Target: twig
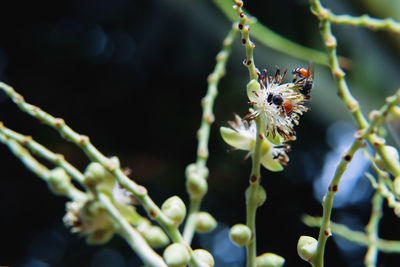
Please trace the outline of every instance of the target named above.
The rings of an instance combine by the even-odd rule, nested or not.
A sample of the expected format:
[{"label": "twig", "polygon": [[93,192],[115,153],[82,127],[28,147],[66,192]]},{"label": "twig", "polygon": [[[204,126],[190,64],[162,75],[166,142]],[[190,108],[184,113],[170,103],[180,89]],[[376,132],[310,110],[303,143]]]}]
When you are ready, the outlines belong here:
[{"label": "twig", "polygon": [[372,30],[383,30],[392,32],[400,35],[400,23],[391,18],[381,19],[373,18],[368,15],[364,15],[357,17],[352,16],[348,15],[337,15],[326,9],[327,12],[320,13],[319,19],[321,20],[326,19],[333,23],[338,24],[348,25],[358,27],[364,27],[368,28]]},{"label": "twig", "polygon": [[[324,52],[302,46],[290,40],[285,38],[278,34],[259,22],[254,22],[251,27],[252,29],[249,35],[264,45],[282,53],[299,59],[306,60],[307,62],[311,61],[320,64],[324,65],[328,65],[328,57]],[[232,9],[231,2],[224,0],[214,0],[215,5],[218,7],[231,22],[237,22],[237,15]]]},{"label": "twig", "polygon": [[374,195],[372,199],[372,210],[371,214],[370,219],[366,227],[366,230],[369,242],[368,249],[364,261],[366,267],[375,267],[377,262],[377,256],[378,252],[377,245],[377,241],[379,238],[378,231],[379,233],[379,223],[381,219],[383,214],[382,210],[383,198],[379,191],[375,191]]},{"label": "twig", "polygon": [[[208,144],[211,125],[215,121],[213,110],[214,101],[218,93],[218,84],[220,80],[225,74],[225,67],[230,54],[232,44],[237,35],[238,30],[234,27],[227,35],[223,42],[223,47],[216,57],[216,62],[217,62],[213,71],[208,78],[208,87],[207,92],[201,103],[203,108],[202,120],[200,128],[198,131],[198,138],[197,159],[193,166],[189,165],[187,169],[187,183],[190,183],[190,176],[197,175],[205,184],[208,177],[208,169],[206,165],[209,154],[208,149]],[[190,244],[192,240],[196,226],[196,217],[199,210],[201,202],[206,192],[199,192],[199,194],[195,194],[190,190],[186,190],[189,192],[190,200],[190,206],[189,211],[185,225],[183,235],[184,239],[187,244]]]},{"label": "twig", "polygon": [[[0,129],[0,142],[8,146],[11,151],[16,157],[20,159],[25,166],[31,171],[37,175],[48,184],[50,183],[50,177],[52,174],[50,170],[39,162],[30,154],[28,150],[21,145],[18,141],[6,135],[1,131],[2,127]],[[76,200],[80,200],[87,199],[83,192],[76,188],[73,184],[69,183],[70,184],[63,184],[65,192],[63,192],[65,196],[70,197],[68,198]]]},{"label": "twig", "polygon": [[30,136],[26,136],[12,130],[8,128],[0,121],[0,133],[7,137],[17,141],[22,144],[28,148],[34,153],[60,167],[64,169],[67,173],[69,175],[74,179],[81,184],[83,185],[84,175],[72,165],[68,162],[67,162],[62,154],[58,154],[54,153],[42,145],[37,142]]},{"label": "twig", "polygon": [[[371,243],[366,233],[349,229],[347,226],[333,222],[331,222],[331,230],[335,235],[339,235],[347,240],[357,244],[368,247]],[[376,247],[380,252],[389,253],[400,253],[400,241],[387,240],[379,238],[376,242]],[[321,217],[313,217],[308,215],[304,215],[302,219],[305,224],[310,227],[320,227],[322,219]]]},{"label": "twig", "polygon": [[[256,243],[256,211],[258,207],[257,198],[257,193],[260,187],[261,173],[260,175],[261,153],[261,148],[263,136],[263,127],[261,118],[259,115],[256,119],[257,132],[257,136],[252,155],[252,167],[249,182],[249,186],[246,191],[246,224],[251,231],[252,237],[249,243],[246,247],[247,251],[247,267],[254,267],[257,254]],[[246,58],[244,61],[245,66],[248,68],[250,80],[258,79],[258,71],[254,63],[253,50],[255,46],[249,36],[250,26],[246,25],[248,18],[242,10],[243,2],[239,0],[235,0],[235,4],[234,8],[239,16],[238,28],[242,37],[241,43],[246,47]]]},{"label": "twig", "polygon": [[148,244],[140,233],[126,221],[126,219],[122,216],[106,194],[99,192],[97,192],[98,199],[102,204],[109,214],[113,217],[114,221],[119,227],[119,233],[127,242],[138,255],[142,260],[145,263],[151,266],[158,267],[167,267],[167,265],[164,261]]}]

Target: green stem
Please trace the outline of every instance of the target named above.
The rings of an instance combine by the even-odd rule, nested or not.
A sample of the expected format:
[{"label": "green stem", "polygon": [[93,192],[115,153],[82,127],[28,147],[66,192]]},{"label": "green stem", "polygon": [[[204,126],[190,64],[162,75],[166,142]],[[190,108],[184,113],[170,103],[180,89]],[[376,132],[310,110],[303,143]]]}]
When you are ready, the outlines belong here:
[{"label": "green stem", "polygon": [[365,138],[369,138],[372,132],[385,115],[389,109],[399,101],[399,91],[397,94],[389,98],[388,99],[388,103],[383,106],[378,112],[366,129],[358,131],[361,132],[354,141],[352,145],[348,151],[344,154],[337,168],[329,186],[328,191],[323,200],[323,215],[319,235],[316,255],[313,260],[313,267],[322,267],[323,265],[324,250],[326,242],[328,238],[331,234],[330,227],[330,219],[334,196],[338,192],[338,188],[340,180],[349,163],[350,163],[354,156],[355,152],[363,146],[363,142]]},{"label": "green stem", "polygon": [[377,255],[378,253],[377,242],[379,238],[378,234],[379,230],[379,223],[381,219],[383,214],[382,210],[383,198],[379,191],[375,191],[374,195],[372,199],[372,211],[369,223],[367,224],[366,229],[367,234],[370,244],[367,251],[364,262],[367,267],[375,267],[377,262]]},{"label": "green stem", "polygon": [[[340,67],[336,50],[337,46],[337,41],[331,30],[331,22],[329,18],[330,11],[322,6],[319,0],[310,0],[313,13],[320,19],[320,31],[329,56],[329,63],[332,73],[335,78],[338,85],[338,95],[344,102],[351,113],[360,130],[368,127],[368,121],[362,113],[358,102],[352,94],[345,79],[345,72]],[[375,150],[382,159],[384,163],[390,170],[393,175],[396,176],[400,175],[400,170],[395,163],[394,165],[393,159],[389,158],[384,149],[384,142],[380,142],[380,139],[375,135],[369,135],[367,139],[371,145],[373,145]]]},{"label": "green stem", "polygon": [[340,180],[348,165],[357,150],[362,147],[363,141],[361,140],[355,140],[348,151],[344,154],[336,170],[333,178],[329,186],[327,194],[323,197],[323,214],[319,234],[316,254],[312,260],[313,267],[324,267],[324,253],[325,245],[327,240],[331,234],[330,225],[330,220],[334,197],[337,192],[338,192]]},{"label": "green stem", "polygon": [[[209,155],[208,146],[211,125],[214,121],[213,106],[218,93],[218,84],[220,80],[225,74],[225,70],[228,58],[229,58],[232,44],[237,35],[237,29],[232,29],[224,39],[222,48],[216,57],[216,64],[213,71],[208,78],[208,87],[207,92],[202,101],[203,112],[202,117],[201,125],[198,131],[198,142],[196,166],[193,170],[194,172],[205,180],[208,178],[208,170],[206,166],[207,160]],[[204,196],[195,196],[190,193],[190,207],[183,233],[183,238],[187,244],[191,244],[195,230],[197,221],[196,217],[201,205],[202,200]],[[187,180],[190,175],[194,173],[187,173]]]},{"label": "green stem", "polygon": [[34,153],[47,160],[55,165],[60,167],[64,169],[68,175],[69,175],[79,183],[83,185],[84,175],[66,160],[62,154],[57,154],[51,151],[39,143],[34,140],[31,136],[26,136],[7,128],[4,124],[0,122],[0,133],[7,137],[12,139],[24,145]]},{"label": "green stem", "polygon": [[338,58],[336,50],[337,46],[337,42],[335,37],[331,31],[331,24],[329,20],[321,14],[328,12],[328,10],[324,8],[318,0],[311,0],[311,6],[314,13],[320,20],[320,29],[322,37],[328,53],[329,63],[332,73],[335,78],[338,85],[338,94],[342,99],[353,116],[360,129],[363,129],[367,127],[368,123],[366,119],[362,113],[360,109],[358,101],[352,95],[345,79],[345,73],[340,67]]},{"label": "green stem", "polygon": [[[264,45],[282,53],[296,58],[317,63],[317,64],[328,65],[328,57],[324,52],[316,50],[306,47],[300,45],[290,40],[285,38],[268,28],[264,25],[259,22],[254,22],[251,27],[252,29],[250,33],[251,37],[255,39]],[[232,5],[230,1],[224,0],[214,0],[215,5],[220,9],[229,20],[233,22],[237,21],[237,15],[232,9]]]},{"label": "green stem", "polygon": [[97,192],[98,199],[102,204],[109,214],[113,217],[114,221],[119,227],[120,230],[119,233],[126,241],[137,254],[146,265],[157,267],[167,267],[167,265],[164,261],[148,244],[139,232],[127,222],[125,218],[120,214],[118,210],[113,204],[107,195],[101,192]]},{"label": "green stem", "polygon": [[328,12],[320,14],[324,16],[319,19],[327,19],[333,23],[337,24],[348,25],[358,27],[364,27],[368,28],[372,30],[383,30],[392,32],[398,34],[400,33],[400,23],[391,18],[381,19],[373,18],[367,15],[363,15],[359,17],[356,17],[348,15],[339,15],[333,14],[329,9]]},{"label": "green stem", "polygon": [[186,244],[191,244],[194,234],[196,228],[197,220],[197,214],[200,208],[201,202],[201,198],[198,198],[190,197],[190,205],[188,215],[186,220],[183,235]]},{"label": "green stem", "polygon": [[0,140],[3,144],[7,145],[10,150],[16,157],[20,159],[27,169],[34,173],[38,176],[43,180],[47,182],[49,179],[50,174],[50,170],[45,166],[39,162],[35,159],[33,157],[29,152],[27,149],[26,149],[15,140],[3,134],[3,132],[0,132]]},{"label": "green stem", "polygon": [[[0,142],[1,142],[8,146],[12,153],[22,161],[22,162],[27,168],[38,176],[47,183],[49,183],[49,178],[51,175],[51,171],[47,167],[43,165],[33,157],[29,151],[25,148],[17,137],[23,136],[7,128],[0,122]],[[72,183],[67,183],[69,184],[64,184],[66,192],[63,192],[63,194],[71,199],[76,200],[83,200],[87,198],[84,193],[75,187]],[[40,150],[39,152],[33,151],[42,156]],[[28,148],[32,150],[29,146]]]},{"label": "green stem", "polygon": [[254,62],[253,51],[255,46],[254,44],[250,39],[250,32],[251,28],[248,24],[249,19],[247,15],[242,11],[243,2],[239,0],[235,0],[236,6],[235,4],[234,8],[236,11],[239,18],[239,22],[238,22],[237,26],[241,34],[242,39],[241,41],[246,50],[246,58],[243,63],[248,69],[250,78],[250,80],[254,79],[258,79],[258,74],[259,72],[256,67]]},{"label": "green stem", "polygon": [[263,138],[262,129],[262,122],[259,116],[256,118],[257,132],[257,136],[253,153],[252,154],[252,168],[249,181],[250,185],[246,191],[246,217],[247,225],[250,229],[252,233],[252,238],[250,242],[247,247],[247,267],[255,267],[255,259],[257,254],[256,249],[256,211],[258,207],[257,198],[257,193],[259,189],[261,177],[260,172],[261,148]]},{"label": "green stem", "polygon": [[[378,181],[377,183],[375,179],[371,174],[367,173],[366,172],[366,177],[370,180],[373,187],[381,196],[387,200],[387,205],[391,208],[393,208],[394,212],[397,217],[400,217],[400,203],[397,199],[395,195],[388,187],[388,184],[386,180],[390,178],[386,177],[385,177],[378,173],[379,177]],[[385,174],[387,173],[382,173]]]},{"label": "green stem", "polygon": [[[356,244],[368,247],[372,244],[368,237],[366,233],[349,229],[347,226],[333,222],[331,222],[330,227],[333,234],[340,236],[347,240]],[[394,240],[387,240],[379,238],[375,241],[377,249],[381,252],[388,253],[400,253],[400,241]],[[302,219],[305,224],[310,227],[320,227],[322,219],[321,217],[314,217],[307,215],[302,217]]]}]

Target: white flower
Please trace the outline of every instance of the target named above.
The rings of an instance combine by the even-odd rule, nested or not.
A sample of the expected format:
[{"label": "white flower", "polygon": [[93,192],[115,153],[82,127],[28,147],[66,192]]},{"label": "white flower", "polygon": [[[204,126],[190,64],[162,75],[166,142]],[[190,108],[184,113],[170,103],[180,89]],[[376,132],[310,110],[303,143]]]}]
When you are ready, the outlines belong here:
[{"label": "white flower", "polygon": [[86,236],[87,243],[94,244],[102,244],[108,242],[112,237],[115,231],[114,227],[107,212],[104,209],[99,202],[93,201],[75,201],[67,203],[66,208],[67,212],[63,219],[64,223],[71,228],[71,232],[80,234]]},{"label": "white flower", "polygon": [[[257,136],[257,131],[255,122],[253,120],[248,123],[244,121],[237,115],[235,115],[235,122],[232,121],[228,122],[232,128],[222,127],[220,129],[222,137],[226,143],[230,145],[235,148],[247,151],[252,154]],[[263,138],[261,149],[261,164],[269,170],[274,171],[283,171],[283,164],[285,167],[289,159],[286,153],[290,149],[289,145],[285,144],[280,145],[276,146],[266,138]]]},{"label": "white flower", "polygon": [[303,83],[292,83],[280,84],[283,78],[278,72],[274,77],[260,74],[259,80],[251,80],[247,86],[247,94],[251,104],[253,105],[253,109],[249,115],[250,118],[254,118],[260,116],[262,121],[266,126],[262,128],[265,136],[275,143],[280,143],[280,140],[275,141],[277,134],[283,137],[285,141],[294,139],[296,133],[293,128],[294,126],[299,124],[299,119],[302,114],[308,110],[303,104],[306,99],[304,95],[299,92]]}]

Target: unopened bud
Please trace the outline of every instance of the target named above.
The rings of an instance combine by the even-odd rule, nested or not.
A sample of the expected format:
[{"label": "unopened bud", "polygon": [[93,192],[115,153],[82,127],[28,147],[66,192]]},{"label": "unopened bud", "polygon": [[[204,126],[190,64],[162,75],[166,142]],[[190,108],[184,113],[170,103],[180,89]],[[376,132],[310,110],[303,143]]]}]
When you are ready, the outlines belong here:
[{"label": "unopened bud", "polygon": [[[266,200],[267,197],[265,189],[260,185],[259,185],[256,190],[255,195],[256,193],[256,202],[257,206],[260,206],[264,204]],[[246,189],[245,193],[246,199],[250,199],[251,188],[250,186]]]},{"label": "unopened bud", "polygon": [[184,245],[178,243],[174,243],[170,245],[164,250],[163,257],[165,261],[169,267],[182,267],[186,266],[189,262],[190,260],[190,256],[188,251]]},{"label": "unopened bud", "polygon": [[309,236],[301,236],[298,242],[297,248],[298,254],[302,259],[306,261],[311,263],[316,253],[317,245],[318,241],[314,238]]},{"label": "unopened bud", "polygon": [[198,261],[199,261],[203,264],[200,266],[209,267],[213,267],[215,264],[213,256],[207,251],[203,249],[197,249],[193,251],[193,253]]},{"label": "unopened bud", "polygon": [[370,121],[375,120],[379,118],[379,111],[375,110],[373,110],[369,113],[368,117]]},{"label": "unopened bud", "polygon": [[259,267],[280,267],[284,265],[285,259],[282,257],[273,253],[265,253],[257,257],[256,258],[256,266]]},{"label": "unopened bud", "polygon": [[252,233],[249,227],[243,224],[235,224],[230,230],[230,238],[232,241],[232,242],[241,247],[244,246],[248,245],[252,237]]},{"label": "unopened bud", "polygon": [[178,225],[183,221],[186,215],[186,209],[185,205],[181,199],[177,196],[173,196],[169,198],[163,203],[161,208],[165,215],[173,221]]},{"label": "unopened bud", "polygon": [[97,186],[98,184],[102,183],[103,185],[107,185],[113,187],[113,175],[104,168],[100,163],[96,162],[91,162],[87,167],[84,173],[85,178],[84,180],[84,184],[89,187]]},{"label": "unopened bud", "polygon": [[143,234],[146,231],[152,226],[151,223],[148,219],[143,218],[141,221],[140,219],[140,221],[137,226],[136,225],[138,231]]},{"label": "unopened bud", "polygon": [[387,118],[388,123],[394,123],[398,124],[400,119],[400,106],[394,106],[389,110],[386,120]]},{"label": "unopened bud", "polygon": [[209,171],[207,167],[200,167],[195,164],[197,163],[193,163],[188,165],[185,171],[186,176],[191,176],[189,175],[193,173],[197,173],[201,176],[204,177],[208,177]]},{"label": "unopened bud", "polygon": [[247,85],[247,95],[250,101],[253,102],[257,102],[258,98],[258,96],[257,96],[261,90],[259,82],[257,80],[253,79]]},{"label": "unopened bud", "polygon": [[53,191],[55,194],[64,196],[68,195],[69,189],[71,185],[71,180],[69,176],[65,171],[65,170],[59,167],[56,168],[52,170],[51,170],[48,182],[48,185],[51,191]]},{"label": "unopened bud", "polygon": [[207,212],[198,212],[196,216],[197,221],[196,224],[196,231],[201,233],[208,232],[214,230],[217,224],[217,223],[213,216]]},{"label": "unopened bud", "polygon": [[194,197],[200,198],[204,196],[207,193],[208,187],[207,181],[202,177],[196,173],[192,173],[187,177],[186,184],[186,188],[190,195]]},{"label": "unopened bud", "polygon": [[145,230],[147,231],[142,232],[143,237],[145,238],[149,245],[153,248],[158,248],[166,246],[169,242],[169,238],[159,226],[150,226],[150,227]]},{"label": "unopened bud", "polygon": [[[383,149],[384,149],[384,152],[389,159],[390,159],[392,163],[392,167],[395,169],[400,169],[399,155],[397,149],[391,146],[385,145]],[[378,154],[376,154],[375,157],[376,162],[379,168],[380,168],[385,171],[387,171],[393,173],[393,170],[388,168],[390,166],[386,166],[386,165]]]}]

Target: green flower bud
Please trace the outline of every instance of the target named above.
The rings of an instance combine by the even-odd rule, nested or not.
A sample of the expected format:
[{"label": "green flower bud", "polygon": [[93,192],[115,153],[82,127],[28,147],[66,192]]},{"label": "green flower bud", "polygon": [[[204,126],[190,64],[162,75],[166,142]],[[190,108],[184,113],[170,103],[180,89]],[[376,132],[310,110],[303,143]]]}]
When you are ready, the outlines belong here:
[{"label": "green flower bud", "polygon": [[390,109],[386,118],[386,120],[390,125],[394,125],[398,127],[398,126],[400,123],[400,107],[398,106],[394,106],[391,108]]},{"label": "green flower bud", "polygon": [[145,238],[149,245],[153,248],[158,248],[166,246],[169,242],[169,238],[159,226],[150,226],[146,231],[142,232],[143,237]]},{"label": "green flower bud", "polygon": [[[256,200],[257,206],[260,206],[264,204],[266,200],[267,197],[265,189],[260,185],[257,188],[256,193],[255,191],[256,196]],[[248,199],[250,198],[251,188],[252,187],[248,187],[245,192],[245,196],[247,200]]]},{"label": "green flower bud", "polygon": [[200,233],[208,232],[214,230],[217,224],[217,223],[213,216],[207,212],[198,212],[196,216],[196,231]]},{"label": "green flower bud", "polygon": [[201,166],[203,167],[199,167],[195,164],[197,163],[193,163],[188,165],[185,171],[185,175],[188,176],[190,176],[190,174],[195,173],[199,174],[202,177],[208,177],[209,173],[209,171],[207,167]]},{"label": "green flower bud", "polygon": [[183,221],[186,215],[186,209],[185,205],[181,199],[178,196],[174,196],[169,198],[163,203],[161,208],[165,215],[173,221],[178,225]]},{"label": "green flower bud", "polygon": [[247,85],[247,95],[250,101],[255,102],[257,102],[257,97],[256,97],[259,91],[261,90],[259,82],[257,80],[253,79]]},{"label": "green flower bud", "polygon": [[215,264],[213,256],[207,251],[203,249],[197,249],[193,251],[193,253],[198,260],[202,263],[202,266],[207,267],[213,267]]},{"label": "green flower bud", "polygon": [[65,171],[65,170],[59,167],[56,168],[52,170],[51,170],[48,182],[49,189],[53,192],[58,195],[67,196],[70,188],[72,186],[70,177],[69,176]]},{"label": "green flower bud", "polygon": [[190,195],[194,197],[200,198],[204,196],[207,192],[208,188],[208,185],[206,179],[205,179],[196,173],[192,173],[187,177],[186,184],[186,188]]},{"label": "green flower bud", "polygon": [[84,175],[85,175],[85,180],[83,181],[86,186],[91,187],[95,186],[101,183],[103,183],[107,181],[112,181],[113,177],[111,173],[106,170],[100,163],[96,162],[91,162],[86,168]]},{"label": "green flower bud", "polygon": [[316,253],[317,245],[318,241],[314,238],[309,236],[301,236],[298,242],[297,248],[298,254],[302,259],[306,261],[311,263]]},{"label": "green flower bud", "polygon": [[170,245],[164,250],[163,257],[165,261],[169,267],[182,267],[187,266],[190,260],[190,256],[189,253],[187,249],[184,245],[178,243],[174,243]]},{"label": "green flower bud", "polygon": [[252,237],[252,233],[249,227],[243,224],[235,224],[230,230],[230,238],[232,241],[232,242],[241,247],[243,246],[247,246],[249,243]]},{"label": "green flower bud", "polygon": [[114,234],[114,229],[112,228],[108,228],[104,229],[100,229],[96,230],[89,234],[87,238],[86,237],[86,242],[91,245],[99,245],[107,243],[113,236]]},{"label": "green flower bud", "polygon": [[138,224],[137,227],[136,225],[138,231],[143,234],[146,231],[152,226],[150,221],[148,219],[144,218],[142,218]]},{"label": "green flower bud", "polygon": [[[389,159],[391,159],[393,163],[395,168],[400,169],[399,155],[397,149],[391,146],[385,145],[384,147],[384,151]],[[382,160],[380,156],[377,154],[376,153],[375,158],[376,162],[379,168],[380,168],[385,171],[392,172],[394,171],[390,170],[389,170]]]},{"label": "green flower bud", "polygon": [[259,267],[280,267],[284,265],[285,259],[282,257],[273,253],[265,253],[257,257],[256,258],[256,266]]}]

